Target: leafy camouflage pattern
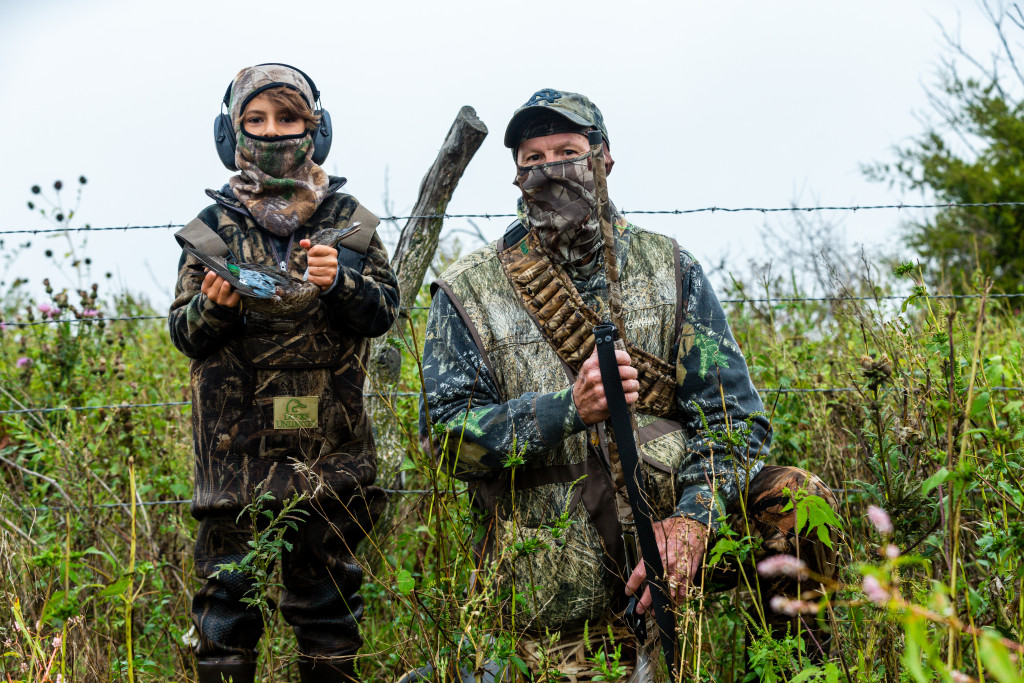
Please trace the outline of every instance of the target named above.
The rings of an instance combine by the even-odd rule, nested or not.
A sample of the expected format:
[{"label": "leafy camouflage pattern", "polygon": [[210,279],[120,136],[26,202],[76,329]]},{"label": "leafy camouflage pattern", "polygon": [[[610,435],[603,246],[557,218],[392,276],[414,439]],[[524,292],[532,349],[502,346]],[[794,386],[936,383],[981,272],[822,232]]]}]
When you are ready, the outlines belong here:
[{"label": "leafy camouflage pattern", "polygon": [[259,225],[273,234],[282,237],[288,237],[311,217],[328,193],[329,181],[327,173],[312,160],[314,149],[312,137],[307,132],[301,135],[266,138],[252,136],[240,130],[237,134],[235,161],[239,174],[229,178],[229,184],[236,197],[249,211]]},{"label": "leafy camouflage pattern", "polygon": [[596,105],[586,96],[576,93],[545,88],[536,92],[521,106],[515,111],[506,129],[504,143],[507,148],[513,149],[523,140],[522,129],[540,114],[556,114],[577,125],[600,130],[605,142],[609,141],[607,128],[602,114]]},{"label": "leafy camouflage pattern", "polygon": [[[330,500],[341,492],[372,486],[377,469],[370,425],[364,411],[362,391],[369,337],[385,333],[396,317],[399,297],[396,280],[379,237],[373,236],[361,272],[340,264],[336,285],[316,298],[305,312],[274,319],[248,317],[244,309],[229,309],[213,303],[200,291],[204,275],[193,257],[183,255],[169,317],[170,335],[175,346],[191,359],[193,439],[196,457],[194,515],[236,511],[249,504],[254,487],[260,483],[279,500],[303,491],[316,500]],[[306,268],[305,250],[292,247],[324,228],[346,228],[358,203],[351,195],[333,194],[285,243],[266,232],[228,195],[211,193],[219,201],[198,216],[220,235],[237,262],[283,264],[285,274],[299,279]],[[274,397],[318,397],[319,426],[306,429],[273,429]]]},{"label": "leafy camouflage pattern", "polygon": [[[294,514],[299,526],[286,532],[285,539],[292,546],[281,553],[282,586],[278,606],[286,622],[293,627],[299,651],[307,657],[342,657],[354,654],[363,642],[357,627],[365,606],[359,592],[363,572],[352,552],[384,509],[385,499],[383,491],[375,489],[364,494],[357,492],[326,505],[302,506],[307,515]],[[208,579],[192,599],[192,619],[200,639],[194,653],[201,661],[230,657],[245,661],[255,661],[256,647],[265,625],[257,608],[242,603],[255,589],[252,577],[240,572],[221,572],[214,578]],[[195,554],[196,574],[203,578],[212,576],[223,563],[240,563],[251,550],[250,542],[254,534],[248,515],[214,514],[202,518],[198,526]]]},{"label": "leafy camouflage pattern", "polygon": [[[551,259],[541,247],[538,231],[530,231],[520,242],[501,251],[498,256],[508,279],[542,333],[561,358],[574,372],[578,372],[583,363],[592,353],[595,347],[594,327],[602,322],[598,314],[583,301],[565,270]],[[675,370],[671,364],[645,351],[627,339],[623,342],[631,358],[631,363],[638,371],[640,389],[636,409],[646,413],[667,416],[675,412]]]},{"label": "leafy camouflage pattern", "polygon": [[[503,475],[510,454],[523,461],[517,472],[539,472],[553,466],[582,463],[602,439],[598,429],[585,430],[571,398],[571,378],[502,270],[494,243],[459,260],[441,276],[428,320],[424,358],[425,401],[421,410],[421,432],[426,436],[428,419],[443,429],[438,452],[461,478],[487,482]],[[741,486],[763,466],[755,457],[767,449],[770,429],[741,354],[730,334],[725,316],[699,265],[688,253],[679,253],[684,321],[715,344],[716,372],[704,372],[705,381],[698,383],[701,353],[696,342],[683,349],[676,326],[677,292],[675,252],[670,240],[619,220],[616,232],[628,340],[674,366],[685,383],[677,389],[675,426],[667,429],[652,415],[638,414],[638,426],[653,434],[642,446],[658,517],[682,514],[707,520],[710,503],[698,495],[710,480],[724,500],[736,500]],[[604,543],[574,500],[571,481],[508,491],[498,496],[496,507],[501,524],[496,542],[499,557],[511,557],[512,569],[504,573],[518,584],[527,576],[540,598],[522,614],[534,629],[576,627],[611,608],[622,589],[622,577],[604,556]],[[607,307],[603,268],[589,278],[572,281],[586,305],[603,317]],[[748,433],[746,446],[735,449],[714,439],[713,434],[728,427]],[[561,545],[549,539],[555,522],[567,510],[572,521]],[[734,473],[733,458],[746,468]]]},{"label": "leafy camouflage pattern", "polygon": [[596,187],[590,152],[574,159],[518,168],[514,184],[522,190],[523,226],[535,230],[541,246],[551,257],[552,261],[559,263],[572,275],[584,278],[589,277],[602,264],[595,256],[602,246]]},{"label": "leafy camouflage pattern", "polygon": [[304,76],[293,68],[279,64],[268,64],[242,68],[232,82],[228,106],[231,121],[235,122],[240,119],[245,106],[257,90],[261,91],[275,85],[281,85],[295,90],[300,93],[311,110],[313,110],[316,98]]}]

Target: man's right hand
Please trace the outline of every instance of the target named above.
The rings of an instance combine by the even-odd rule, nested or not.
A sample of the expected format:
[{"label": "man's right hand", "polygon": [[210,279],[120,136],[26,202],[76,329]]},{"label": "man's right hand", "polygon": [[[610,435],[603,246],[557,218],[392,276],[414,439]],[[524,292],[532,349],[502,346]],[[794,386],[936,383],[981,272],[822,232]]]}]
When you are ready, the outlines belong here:
[{"label": "man's right hand", "polygon": [[[596,348],[583,364],[572,389],[573,399],[581,419],[588,426],[608,419],[609,415],[608,405],[600,373]],[[616,350],[615,353],[627,405],[631,405],[638,400],[640,387],[637,370],[630,365],[631,359],[625,350]]]},{"label": "man's right hand", "polygon": [[200,290],[214,303],[229,308],[238,308],[240,305],[240,296],[233,288],[230,283],[225,280],[212,271],[207,271]]}]

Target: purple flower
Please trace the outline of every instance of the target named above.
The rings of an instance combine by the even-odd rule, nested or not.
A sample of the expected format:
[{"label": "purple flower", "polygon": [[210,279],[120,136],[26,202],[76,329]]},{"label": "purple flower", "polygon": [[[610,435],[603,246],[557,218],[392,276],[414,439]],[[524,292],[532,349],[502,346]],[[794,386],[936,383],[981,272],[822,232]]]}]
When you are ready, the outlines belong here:
[{"label": "purple flower", "polygon": [[90,318],[95,317],[99,315],[99,311],[94,309],[88,308],[81,312],[82,317]]},{"label": "purple flower", "polygon": [[789,598],[777,595],[771,598],[770,603],[770,607],[774,612],[793,616],[803,614],[811,614],[818,611],[818,605],[813,602]]},{"label": "purple flower", "polygon": [[887,544],[885,551],[885,555],[888,559],[893,560],[899,558],[901,553],[899,549],[896,545],[892,544]]},{"label": "purple flower", "polygon": [[18,368],[24,368],[29,366],[32,364],[32,360],[28,357],[21,357],[17,359],[16,364]]},{"label": "purple flower", "polygon": [[788,555],[775,555],[762,560],[757,566],[757,570],[760,575],[765,577],[769,577],[777,575],[782,575],[800,579],[807,579],[809,576],[807,565],[801,560],[795,557]]},{"label": "purple flower", "polygon": [[868,599],[880,606],[884,606],[889,602],[892,597],[891,593],[881,585],[881,583],[874,575],[866,575],[863,580],[862,588]]},{"label": "purple flower", "polygon": [[893,526],[890,518],[887,512],[882,508],[869,504],[867,514],[868,518],[880,534],[885,535],[890,535],[893,531]]},{"label": "purple flower", "polygon": [[54,307],[48,303],[43,303],[38,305],[39,311],[45,315],[50,314]]}]

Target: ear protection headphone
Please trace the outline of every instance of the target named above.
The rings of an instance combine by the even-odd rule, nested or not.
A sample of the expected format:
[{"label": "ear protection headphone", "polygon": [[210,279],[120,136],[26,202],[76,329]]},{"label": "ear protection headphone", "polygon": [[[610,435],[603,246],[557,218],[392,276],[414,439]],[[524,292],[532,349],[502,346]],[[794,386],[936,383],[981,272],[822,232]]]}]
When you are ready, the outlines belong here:
[{"label": "ear protection headphone", "polygon": [[[320,105],[320,93],[312,79],[301,70],[283,63],[263,63],[255,66],[279,65],[292,69],[302,75],[313,94],[314,102],[309,104],[311,108],[317,106],[313,113],[320,116],[319,124],[312,133],[314,148],[312,161],[319,165],[324,162],[330,150],[332,141],[332,130],[330,114]],[[220,160],[229,170],[236,171],[235,156],[237,141],[230,113],[230,100],[234,80],[228,86],[222,101],[222,110],[215,119],[214,128],[214,140]],[[228,108],[228,113],[224,113],[223,108]],[[252,94],[258,94],[259,89]]]}]

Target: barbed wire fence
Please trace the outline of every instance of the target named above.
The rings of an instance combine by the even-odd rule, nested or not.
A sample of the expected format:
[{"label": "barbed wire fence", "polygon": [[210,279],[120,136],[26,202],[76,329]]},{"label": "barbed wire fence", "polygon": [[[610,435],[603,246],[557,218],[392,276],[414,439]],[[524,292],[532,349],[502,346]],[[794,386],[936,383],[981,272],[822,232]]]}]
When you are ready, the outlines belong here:
[{"label": "barbed wire fence", "polygon": [[[919,209],[936,209],[1014,207],[1024,207],[1023,202],[960,203],[907,203],[864,205],[844,205],[769,207],[706,207],[679,209],[621,211],[626,215],[682,215],[706,213],[807,213],[827,211],[861,211]],[[726,298],[718,300],[724,304],[834,303],[848,301],[904,301],[912,297],[946,300],[986,299],[991,300],[1024,298],[1023,293],[973,294],[946,294],[914,293],[903,295],[792,297]],[[192,406],[190,401],[165,401],[145,403],[126,403],[92,406],[64,406],[34,407],[0,410],[0,416],[73,412],[137,410],[168,407],[183,408]],[[86,316],[71,318],[55,317],[26,321],[0,321],[0,330],[47,325],[167,320],[164,315],[110,316]],[[184,227],[180,222],[148,225],[57,227],[51,228],[19,229],[0,231],[0,240],[10,235],[176,229]],[[382,221],[393,223],[413,219],[495,219],[516,218],[515,213],[446,213],[436,214],[380,217]],[[779,387],[758,389],[765,396],[799,394],[836,394],[862,391],[857,387]],[[363,398],[382,399],[419,397],[421,392],[403,391],[383,395],[379,393],[365,394]],[[135,502],[141,506],[182,505],[191,504],[191,498]],[[65,504],[17,508],[25,514],[67,509]],[[435,493],[433,489],[384,489],[387,493],[399,495],[425,495]],[[1024,391],[1024,386],[986,386],[987,391],[1006,393]],[[128,508],[131,503],[103,503],[80,507],[85,509]],[[428,306],[402,306],[403,311],[428,310]]]}]

